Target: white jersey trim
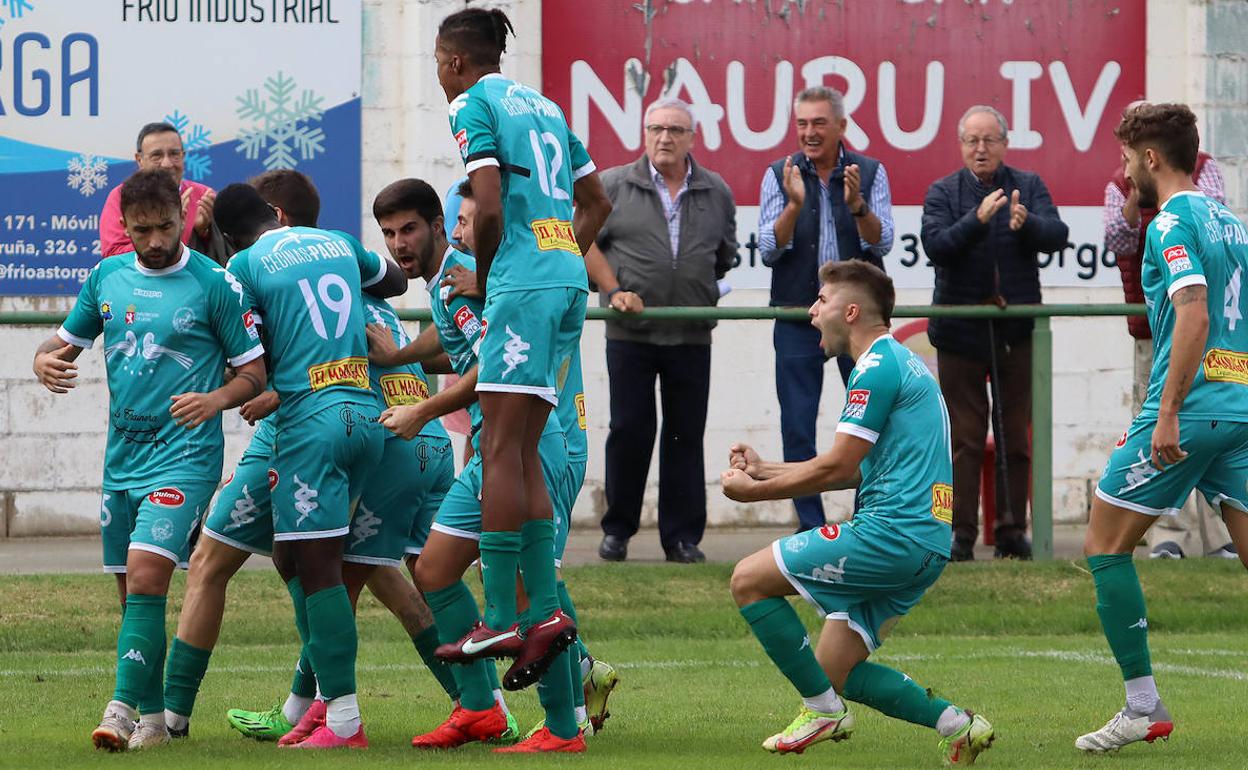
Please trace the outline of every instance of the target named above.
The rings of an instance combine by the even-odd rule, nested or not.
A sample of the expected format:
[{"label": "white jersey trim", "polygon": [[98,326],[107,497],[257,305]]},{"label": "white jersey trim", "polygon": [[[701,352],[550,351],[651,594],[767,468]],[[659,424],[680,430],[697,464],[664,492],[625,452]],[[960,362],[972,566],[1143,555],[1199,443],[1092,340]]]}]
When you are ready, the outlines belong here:
[{"label": "white jersey trim", "polygon": [[150,269],[141,264],[136,252],[135,256],[134,264],[138,272],[144,275],[157,277],[169,275],[177,272],[184,268],[189,261],[191,251],[183,244],[179,244],[181,251],[181,256],[177,262],[167,267],[159,269]]},{"label": "white jersey trim", "polygon": [[491,157],[482,157],[469,162],[465,165],[465,173],[470,173],[478,169],[489,166],[496,166],[501,167],[497,158]]},{"label": "white jersey trim", "polygon": [[169,550],[154,545],[138,542],[131,542],[128,547],[128,550],[137,550],[152,553],[166,558],[171,561],[177,566],[181,567],[184,563],[179,561],[178,555]]},{"label": "white jersey trim", "polygon": [[431,531],[437,531],[454,537],[476,541],[480,541],[481,537],[480,533],[476,533],[465,530],[454,528],[437,522],[433,522],[430,527]]},{"label": "white jersey trim", "polygon": [[843,433],[857,437],[867,441],[873,444],[877,442],[879,437],[879,433],[852,423],[838,422],[835,433]]},{"label": "white jersey trim", "polygon": [[826,620],[842,620],[846,622],[850,629],[857,633],[862,639],[869,652],[874,653],[877,648],[866,629],[850,618],[847,612],[833,612],[826,615]]},{"label": "white jersey trim", "polygon": [[377,254],[380,264],[378,272],[370,278],[365,281],[361,284],[361,288],[366,288],[376,284],[384,278],[387,272],[387,269],[390,262],[387,258]]},{"label": "white jersey trim", "polygon": [[272,551],[265,551],[243,543],[225,536],[212,530],[205,526],[201,531],[203,535],[236,549],[242,551],[267,557],[271,555]]},{"label": "white jersey trim", "polygon": [[71,333],[62,326],[55,332],[59,338],[65,342],[78,347],[86,349],[92,348],[94,343],[94,339],[88,339],[76,336]]},{"label": "white jersey trim", "polygon": [[228,359],[229,366],[238,367],[255,360],[263,355],[264,349],[262,344],[257,344],[256,346],[242,354]]},{"label": "white jersey trim", "polygon": [[343,562],[347,562],[374,566],[395,567],[401,567],[402,563],[401,559],[396,559],[359,555],[345,554],[341,557]]},{"label": "white jersey trim", "polygon": [[1167,296],[1173,298],[1174,294],[1181,289],[1194,285],[1202,285],[1207,286],[1207,281],[1203,275],[1195,274],[1191,274],[1180,278],[1170,285],[1167,290]]},{"label": "white jersey trim", "polygon": [[1159,516],[1176,516],[1180,513],[1180,508],[1154,508],[1131,502],[1110,495],[1102,490],[1098,486],[1095,491],[1097,497],[1115,506],[1146,515]]},{"label": "white jersey trim", "polygon": [[592,160],[584,165],[574,170],[572,174],[572,178],[574,182],[596,171],[598,169]]},{"label": "white jersey trim", "polygon": [[558,403],[557,394],[554,387],[517,385],[493,383],[478,383],[475,389],[478,392],[495,392],[518,393],[537,396],[557,407]]},{"label": "white jersey trim", "polygon": [[349,527],[344,526],[338,529],[306,532],[296,532],[276,533],[273,538],[275,542],[302,540],[323,539],[344,536],[349,533]]}]

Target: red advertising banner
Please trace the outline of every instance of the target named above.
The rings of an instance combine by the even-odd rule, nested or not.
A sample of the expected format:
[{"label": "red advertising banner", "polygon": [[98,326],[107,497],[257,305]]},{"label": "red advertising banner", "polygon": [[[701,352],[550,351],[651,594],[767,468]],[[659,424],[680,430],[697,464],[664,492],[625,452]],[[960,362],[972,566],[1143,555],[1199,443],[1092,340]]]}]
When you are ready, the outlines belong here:
[{"label": "red advertising banner", "polygon": [[763,172],[770,162],[798,149],[791,113],[793,95],[808,85],[826,84],[844,91],[849,123],[846,139],[852,147],[885,162],[895,205],[920,205],[930,183],[961,166],[956,122],[968,106],[987,103],[1003,111],[1011,127],[1007,164],[1039,172],[1059,206],[1098,206],[1119,150],[1112,132],[1124,107],[1145,94],[1145,3],[1097,0],[677,0],[543,0],[543,92],[560,104],[601,169],[632,161],[642,153],[643,109],[664,94],[691,102],[700,122],[695,154],[703,164],[725,176],[740,205],[756,205]]}]

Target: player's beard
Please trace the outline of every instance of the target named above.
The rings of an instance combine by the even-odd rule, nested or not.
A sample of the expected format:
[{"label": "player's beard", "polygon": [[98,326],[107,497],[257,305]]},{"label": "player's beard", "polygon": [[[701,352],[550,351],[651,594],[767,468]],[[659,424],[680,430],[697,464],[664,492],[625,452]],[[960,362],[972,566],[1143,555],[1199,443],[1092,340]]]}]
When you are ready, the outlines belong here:
[{"label": "player's beard", "polygon": [[166,268],[173,264],[182,244],[177,243],[168,248],[150,248],[138,255],[140,263],[146,268],[152,270],[156,270]]},{"label": "player's beard", "polygon": [[1135,176],[1134,174],[1132,180],[1136,186],[1138,191],[1138,206],[1141,208],[1156,209],[1158,205],[1158,192],[1155,180],[1145,172]]}]

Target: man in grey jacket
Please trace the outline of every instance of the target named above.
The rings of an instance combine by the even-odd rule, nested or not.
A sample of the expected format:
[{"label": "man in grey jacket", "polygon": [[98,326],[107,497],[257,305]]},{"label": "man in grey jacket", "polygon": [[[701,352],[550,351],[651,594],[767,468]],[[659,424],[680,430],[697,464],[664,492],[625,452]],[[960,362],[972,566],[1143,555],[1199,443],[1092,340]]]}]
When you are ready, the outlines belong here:
[{"label": "man in grey jacket", "polygon": [[[669,561],[688,563],[705,560],[698,546],[706,524],[706,503],[703,441],[709,393],[712,320],[662,324],[637,317],[607,321],[606,346],[610,396],[610,430],[606,444],[606,510],[599,556],[609,561],[626,559],[628,540],[636,533],[656,434],[655,378],[660,384],[663,418],[659,452],[659,489],[658,512],[661,543]],[[602,302],[624,313],[635,313],[647,306],[715,306],[720,296],[719,281],[734,264],[737,250],[733,194],[721,177],[697,164],[690,154],[697,126],[690,106],[679,99],[663,99],[648,107],[644,121],[646,154],[633,163],[607,170],[601,177],[614,208],[587,260]],[[611,270],[595,269],[602,265],[594,251],[600,250]]]}]

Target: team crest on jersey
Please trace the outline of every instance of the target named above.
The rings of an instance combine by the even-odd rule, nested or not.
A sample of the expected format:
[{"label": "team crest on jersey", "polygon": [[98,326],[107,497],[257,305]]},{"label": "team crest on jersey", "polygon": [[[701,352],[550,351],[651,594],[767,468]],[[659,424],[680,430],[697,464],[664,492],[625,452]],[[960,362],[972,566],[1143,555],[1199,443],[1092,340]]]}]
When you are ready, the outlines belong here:
[{"label": "team crest on jersey", "polygon": [[931,510],[933,517],[942,522],[948,524],[952,524],[953,489],[950,484],[937,483],[932,486],[932,501]]},{"label": "team crest on jersey", "polygon": [[868,405],[871,392],[869,389],[853,389],[848,392],[846,405],[842,416],[847,419],[863,419]]},{"label": "team crest on jersey", "polygon": [[482,330],[482,325],[476,316],[468,306],[462,306],[453,316],[454,322],[465,338],[471,340],[478,336]]},{"label": "team crest on jersey", "polygon": [[1192,269],[1192,263],[1185,247],[1183,243],[1163,250],[1163,255],[1172,276]]},{"label": "team crest on jersey", "polygon": [[1211,381],[1230,382],[1248,386],[1248,354],[1225,349],[1213,348],[1207,352],[1203,361],[1203,368],[1206,380]]},{"label": "team crest on jersey", "polygon": [[829,541],[833,541],[839,538],[840,530],[839,524],[831,523],[819,528],[818,532],[821,537]]},{"label": "team crest on jersey", "polygon": [[169,541],[174,536],[174,526],[172,521],[167,518],[161,518],[152,524],[150,532],[154,540],[161,543]]},{"label": "team crest on jersey", "polygon": [[149,501],[155,504],[167,507],[178,507],[184,504],[186,499],[184,493],[179,489],[175,487],[159,488],[148,495]]},{"label": "team crest on jersey", "polygon": [[136,318],[136,314],[137,310],[135,304],[131,304],[127,306],[124,316],[124,320],[127,325],[132,325]]},{"label": "team crest on jersey", "polygon": [[542,251],[559,250],[566,250],[579,254],[580,250],[573,231],[571,222],[554,218],[531,221],[530,226],[536,238],[538,249]]},{"label": "team crest on jersey", "polygon": [[466,160],[468,156],[468,139],[466,129],[461,129],[453,135],[454,136],[462,158]]},{"label": "team crest on jersey", "polygon": [[182,307],[177,310],[174,315],[172,321],[173,328],[179,333],[188,333],[194,326],[196,319],[194,311],[189,307]]},{"label": "team crest on jersey", "polygon": [[100,314],[103,321],[107,321],[112,320],[113,316],[111,308],[111,302],[106,300],[100,303]]}]

